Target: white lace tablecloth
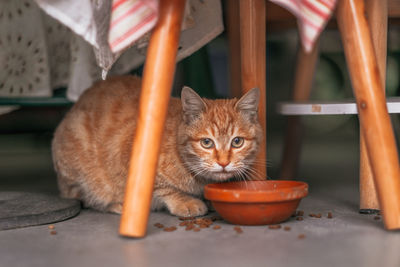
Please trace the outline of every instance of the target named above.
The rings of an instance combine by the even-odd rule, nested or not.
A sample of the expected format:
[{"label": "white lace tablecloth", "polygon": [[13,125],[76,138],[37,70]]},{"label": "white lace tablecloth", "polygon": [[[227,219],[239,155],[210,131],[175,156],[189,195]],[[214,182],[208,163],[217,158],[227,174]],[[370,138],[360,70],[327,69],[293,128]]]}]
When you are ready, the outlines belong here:
[{"label": "white lace tablecloth", "polygon": [[[54,89],[60,87],[67,87],[67,96],[71,101],[76,101],[84,90],[90,86],[94,81],[101,79],[103,68],[111,74],[121,74],[126,73],[139,66],[144,62],[148,39],[146,35],[133,43],[112,51],[108,42],[112,6],[118,1],[104,0],[1,0],[0,5],[0,69],[0,97],[24,97],[51,96]],[[220,2],[216,0],[187,0],[184,23],[181,36],[178,60],[188,56],[217,36],[223,31],[222,14]],[[157,0],[131,0],[135,2],[142,2],[148,4]]]}]

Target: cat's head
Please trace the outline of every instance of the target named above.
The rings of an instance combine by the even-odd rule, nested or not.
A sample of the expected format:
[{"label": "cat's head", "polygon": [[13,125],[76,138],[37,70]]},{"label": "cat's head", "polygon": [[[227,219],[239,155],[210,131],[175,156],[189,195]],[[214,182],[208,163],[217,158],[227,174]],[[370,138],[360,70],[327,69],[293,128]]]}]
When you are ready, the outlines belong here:
[{"label": "cat's head", "polygon": [[180,154],[187,168],[197,177],[208,179],[212,181],[225,181],[233,177],[242,178],[254,178],[256,175],[253,164],[255,163],[257,152],[263,137],[262,130],[258,120],[257,113],[260,94],[259,89],[255,88],[251,90],[239,99],[223,99],[215,100],[203,99],[191,89],[185,86],[182,91],[181,97],[183,113],[183,120],[179,127],[178,140]]}]

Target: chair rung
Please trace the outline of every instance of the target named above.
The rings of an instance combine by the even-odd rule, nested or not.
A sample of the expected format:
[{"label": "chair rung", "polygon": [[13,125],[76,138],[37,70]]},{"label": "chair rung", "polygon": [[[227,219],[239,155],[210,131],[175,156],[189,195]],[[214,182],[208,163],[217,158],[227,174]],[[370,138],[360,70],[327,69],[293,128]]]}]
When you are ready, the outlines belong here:
[{"label": "chair rung", "polygon": [[[306,102],[284,102],[278,103],[277,108],[277,113],[284,115],[335,115],[356,114],[358,113],[356,104],[354,100],[342,100],[344,101],[330,102],[312,102],[314,101]],[[392,97],[387,99],[387,107],[389,113],[400,113],[400,97]]]}]

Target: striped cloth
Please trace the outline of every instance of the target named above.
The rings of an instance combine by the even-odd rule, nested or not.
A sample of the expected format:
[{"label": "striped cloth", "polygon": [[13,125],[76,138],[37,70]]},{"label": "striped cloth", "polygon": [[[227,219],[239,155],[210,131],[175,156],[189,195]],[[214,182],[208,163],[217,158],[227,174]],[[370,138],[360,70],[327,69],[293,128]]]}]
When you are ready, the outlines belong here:
[{"label": "striped cloth", "polygon": [[[147,32],[151,30],[156,24],[158,16],[158,0],[113,0],[111,18],[108,41],[112,52],[120,52],[131,45]],[[335,7],[336,0],[269,0],[287,9],[297,17],[298,21],[299,30],[303,46],[307,52],[311,51],[314,43],[330,18]]]},{"label": "striped cloth", "polygon": [[112,3],[111,17],[108,41],[112,52],[114,53],[122,51],[136,41],[155,26],[158,18],[158,0],[113,0]]},{"label": "striped cloth", "polygon": [[306,52],[310,52],[312,49],[315,42],[324,28],[326,24],[330,18],[336,5],[336,0],[269,0],[285,8],[297,17],[300,36],[303,46]]}]

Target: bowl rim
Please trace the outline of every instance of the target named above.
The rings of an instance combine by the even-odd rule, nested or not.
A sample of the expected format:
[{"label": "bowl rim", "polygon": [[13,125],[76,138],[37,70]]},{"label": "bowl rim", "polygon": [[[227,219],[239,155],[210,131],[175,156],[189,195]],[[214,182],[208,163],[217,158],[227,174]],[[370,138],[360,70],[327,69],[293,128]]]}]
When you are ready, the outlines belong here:
[{"label": "bowl rim", "polygon": [[[239,203],[252,203],[271,202],[269,203],[291,201],[300,199],[308,195],[308,184],[300,181],[286,180],[264,180],[262,181],[237,181],[222,183],[207,184],[204,189],[204,197],[211,201]],[[245,184],[248,186],[252,184],[256,184],[258,183],[268,183],[275,184],[278,186],[270,189],[248,190],[241,188],[226,188],[227,185],[241,184]],[[286,185],[286,188],[281,186]]]}]

